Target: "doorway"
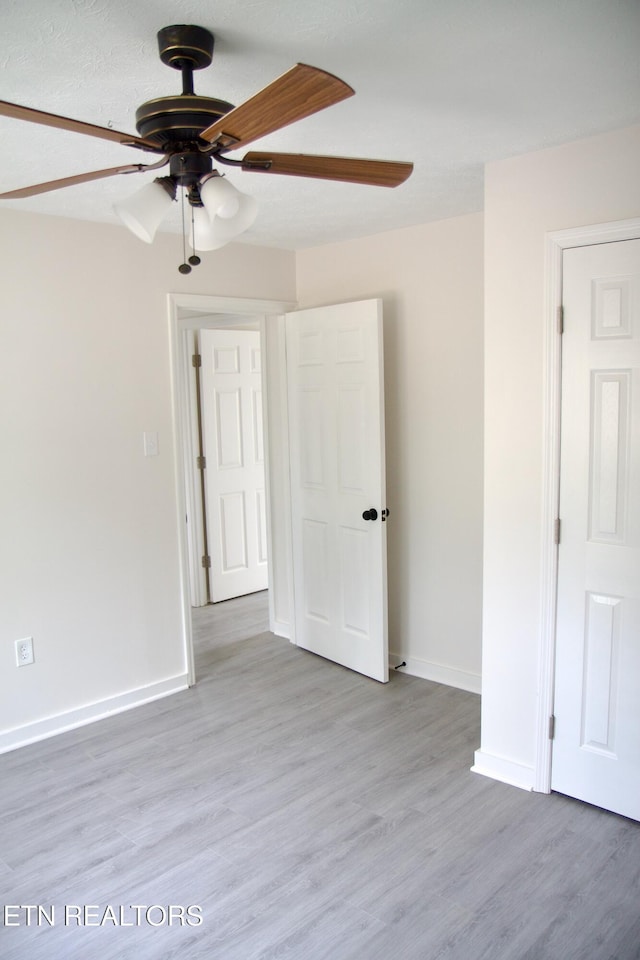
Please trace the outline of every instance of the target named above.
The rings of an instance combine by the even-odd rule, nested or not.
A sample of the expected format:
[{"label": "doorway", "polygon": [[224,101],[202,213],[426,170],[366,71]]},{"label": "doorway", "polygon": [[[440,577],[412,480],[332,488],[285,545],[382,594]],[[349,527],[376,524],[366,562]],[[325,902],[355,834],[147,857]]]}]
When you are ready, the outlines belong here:
[{"label": "doorway", "polygon": [[293,590],[291,565],[288,472],[284,467],[287,462],[286,379],[281,373],[284,368],[284,313],[294,305],[290,303],[180,294],[170,294],[168,298],[174,426],[175,473],[182,608],[182,622],[186,666],[190,685],[196,683],[191,610],[206,603],[206,586],[202,564],[202,536],[203,524],[199,477],[195,468],[198,454],[195,384],[192,374],[192,348],[194,332],[200,330],[246,328],[259,331],[261,347],[261,370],[264,393],[263,411],[267,561],[269,570],[269,628],[277,636],[293,639],[290,613]]},{"label": "doorway", "polygon": [[[202,582],[198,514],[198,487],[194,475],[194,429],[190,334],[194,330],[259,321],[264,395],[263,405],[270,630],[296,644],[383,682],[388,679],[386,552],[386,521],[389,514],[384,497],[384,446],[382,328],[381,300],[371,300],[289,313],[291,305],[172,295],[169,299],[179,550],[186,666],[190,684],[196,683],[190,607],[204,603],[195,596]],[[301,494],[308,491],[325,492],[331,500],[323,517],[306,516]],[[311,633],[317,619],[341,640],[331,649],[317,649]],[[313,383],[301,384],[301,393],[289,393],[289,387],[306,367],[314,369]],[[295,473],[297,511],[293,511],[292,480]]]}]

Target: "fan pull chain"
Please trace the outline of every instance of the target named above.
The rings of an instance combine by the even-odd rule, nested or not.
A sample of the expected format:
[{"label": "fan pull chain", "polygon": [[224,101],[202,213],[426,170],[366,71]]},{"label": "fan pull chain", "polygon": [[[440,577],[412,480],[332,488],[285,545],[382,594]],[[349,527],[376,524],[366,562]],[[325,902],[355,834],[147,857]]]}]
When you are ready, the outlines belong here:
[{"label": "fan pull chain", "polygon": [[191,209],[191,245],[193,250],[193,254],[189,258],[188,262],[194,266],[201,263],[201,258],[196,254],[195,231],[195,218],[194,207],[192,204]]},{"label": "fan pull chain", "polygon": [[185,214],[185,192],[183,187],[182,192],[182,204],[181,208],[182,214],[182,229],[183,251],[183,263],[177,268],[181,274],[189,274],[192,268],[186,261],[186,237]]}]

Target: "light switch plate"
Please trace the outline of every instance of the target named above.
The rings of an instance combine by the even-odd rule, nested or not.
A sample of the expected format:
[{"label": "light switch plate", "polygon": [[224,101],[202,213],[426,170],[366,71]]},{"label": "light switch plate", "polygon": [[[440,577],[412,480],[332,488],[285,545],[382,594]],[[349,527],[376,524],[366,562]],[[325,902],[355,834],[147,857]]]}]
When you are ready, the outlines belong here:
[{"label": "light switch plate", "polygon": [[144,454],[147,457],[157,456],[159,452],[158,437],[158,432],[144,432],[143,436]]}]

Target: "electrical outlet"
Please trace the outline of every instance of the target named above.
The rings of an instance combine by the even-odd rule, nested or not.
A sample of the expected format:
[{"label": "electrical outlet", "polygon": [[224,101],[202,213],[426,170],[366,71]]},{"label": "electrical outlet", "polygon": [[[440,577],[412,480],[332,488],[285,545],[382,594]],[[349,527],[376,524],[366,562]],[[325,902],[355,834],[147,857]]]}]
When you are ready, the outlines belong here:
[{"label": "electrical outlet", "polygon": [[16,661],[18,667],[24,666],[34,663],[33,638],[29,637],[15,641]]}]

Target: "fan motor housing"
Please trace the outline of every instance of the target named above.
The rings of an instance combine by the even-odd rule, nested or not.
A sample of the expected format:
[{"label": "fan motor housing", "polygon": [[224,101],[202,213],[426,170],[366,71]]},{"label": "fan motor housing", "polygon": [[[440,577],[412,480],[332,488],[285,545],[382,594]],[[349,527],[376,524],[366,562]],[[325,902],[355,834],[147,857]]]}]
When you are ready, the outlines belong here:
[{"label": "fan motor housing", "polygon": [[145,102],[136,110],[136,126],[140,136],[162,147],[197,141],[199,133],[233,109],[233,105],[225,101],[196,95],[181,95],[165,97]]},{"label": "fan motor housing", "polygon": [[181,95],[164,97],[145,102],[136,110],[136,125],[139,135],[165,149],[180,149],[180,145],[198,142],[199,133],[233,109],[233,105],[223,100],[195,95],[193,87],[193,71],[205,68],[211,64],[214,46],[214,35],[205,28],[194,25],[177,24],[163,28],[157,34],[159,53],[163,63],[182,72],[183,90]]}]

